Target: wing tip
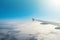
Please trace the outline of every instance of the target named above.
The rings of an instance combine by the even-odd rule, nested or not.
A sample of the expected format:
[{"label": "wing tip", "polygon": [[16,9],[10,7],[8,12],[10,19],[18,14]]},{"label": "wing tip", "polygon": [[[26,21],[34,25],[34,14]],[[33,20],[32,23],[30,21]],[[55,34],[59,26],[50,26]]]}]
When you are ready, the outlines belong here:
[{"label": "wing tip", "polygon": [[35,21],[34,17],[33,19],[32,17],[32,21]]}]

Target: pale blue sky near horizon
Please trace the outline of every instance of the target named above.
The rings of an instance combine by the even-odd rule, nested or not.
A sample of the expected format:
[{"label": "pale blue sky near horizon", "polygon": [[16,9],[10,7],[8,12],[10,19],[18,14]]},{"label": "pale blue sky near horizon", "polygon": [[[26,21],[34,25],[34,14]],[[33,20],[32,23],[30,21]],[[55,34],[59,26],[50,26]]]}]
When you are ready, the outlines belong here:
[{"label": "pale blue sky near horizon", "polygon": [[60,20],[60,0],[0,0],[0,21],[2,19],[6,20],[4,19],[15,19],[28,20],[32,18],[35,18],[47,20],[51,19],[49,20],[54,19],[52,20],[56,19],[54,20]]}]

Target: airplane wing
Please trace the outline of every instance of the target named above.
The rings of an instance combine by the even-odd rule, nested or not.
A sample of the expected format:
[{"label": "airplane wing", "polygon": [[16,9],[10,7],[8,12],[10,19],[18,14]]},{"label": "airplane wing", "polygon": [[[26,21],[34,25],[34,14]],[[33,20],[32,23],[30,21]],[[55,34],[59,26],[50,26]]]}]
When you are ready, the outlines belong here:
[{"label": "airplane wing", "polygon": [[39,23],[45,25],[49,24],[54,25],[59,27],[56,27],[56,29],[60,29],[59,25],[60,27],[60,23],[52,22],[40,20],[32,18],[33,21],[37,21],[42,23]]}]

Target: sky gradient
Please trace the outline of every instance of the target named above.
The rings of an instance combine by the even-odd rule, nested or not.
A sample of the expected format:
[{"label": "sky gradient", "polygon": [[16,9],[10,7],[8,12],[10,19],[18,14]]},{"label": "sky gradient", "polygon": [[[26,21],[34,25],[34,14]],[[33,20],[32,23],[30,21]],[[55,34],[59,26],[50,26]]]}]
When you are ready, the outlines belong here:
[{"label": "sky gradient", "polygon": [[34,1],[35,0],[5,0],[3,1],[4,0],[0,1],[0,6],[1,4],[0,9],[0,19],[11,19],[14,18],[12,19],[17,18],[23,19],[21,18],[27,18],[32,15],[33,15],[34,12],[38,10],[36,10],[36,5]]},{"label": "sky gradient", "polygon": [[0,19],[22,19],[23,20],[28,19],[35,18],[47,20],[49,19],[50,21],[51,19],[60,20],[60,0],[0,0]]}]

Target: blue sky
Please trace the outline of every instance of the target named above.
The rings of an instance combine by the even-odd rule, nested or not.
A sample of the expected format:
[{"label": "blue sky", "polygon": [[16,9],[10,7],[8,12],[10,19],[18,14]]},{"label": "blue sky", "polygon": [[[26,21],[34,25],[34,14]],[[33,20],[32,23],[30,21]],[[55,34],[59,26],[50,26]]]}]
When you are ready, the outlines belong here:
[{"label": "blue sky", "polygon": [[1,5],[0,8],[0,19],[13,19],[17,18],[24,19],[29,17],[33,15],[35,11],[36,12],[37,11],[36,8],[37,10],[36,4],[34,0],[5,0],[0,2],[2,3],[0,5]]},{"label": "blue sky", "polygon": [[60,20],[59,17],[60,19],[60,10],[59,12],[60,8],[60,0],[0,0],[0,19],[18,19],[25,20],[26,19],[37,18],[46,20],[50,19],[51,21],[51,19]]}]

